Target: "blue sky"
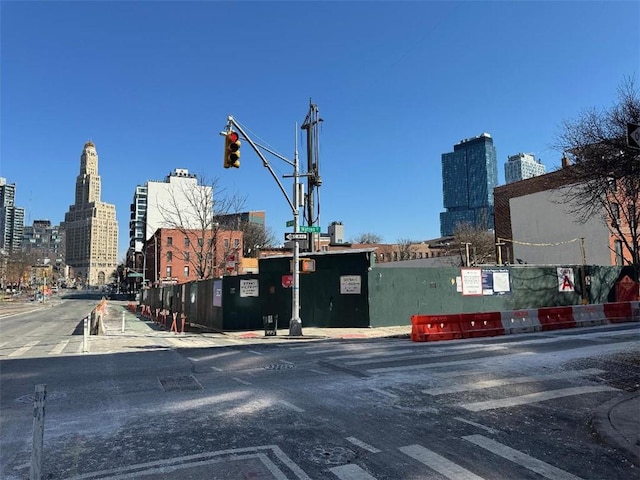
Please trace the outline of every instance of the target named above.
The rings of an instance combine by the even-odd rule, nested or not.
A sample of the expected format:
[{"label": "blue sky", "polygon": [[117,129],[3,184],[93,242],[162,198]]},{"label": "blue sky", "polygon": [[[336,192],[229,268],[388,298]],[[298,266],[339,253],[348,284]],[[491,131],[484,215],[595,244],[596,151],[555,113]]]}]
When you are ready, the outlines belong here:
[{"label": "blue sky", "polygon": [[[1,1],[1,120],[0,175],[17,184],[17,205],[26,208],[26,224],[40,218],[60,223],[73,200],[82,147],[89,138],[97,145],[103,201],[115,204],[119,226],[119,260],[128,246],[129,207],[136,185],[162,178],[179,167],[217,181],[227,192],[246,196],[246,210],[266,210],[267,223],[280,242],[292,213],[275,182],[245,142],[240,169],[223,169],[221,131],[231,113],[255,139],[291,159],[295,143],[303,140],[300,128],[312,99],[324,121],[320,130],[321,222],[323,232],[332,221],[343,221],[347,239],[366,232],[377,233],[389,244],[405,238],[424,240],[438,237],[442,207],[441,156],[461,140],[486,132],[492,135],[498,154],[499,181],[503,183],[506,158],[519,152],[533,153],[551,170],[560,166],[560,154],[552,146],[563,120],[575,118],[585,109],[610,107],[625,76],[640,82],[640,2],[634,1],[471,1],[467,2],[397,1],[287,1],[116,2],[78,1],[59,2]],[[289,191],[291,167],[274,157],[266,156]],[[299,158],[307,164],[303,147]]]}]

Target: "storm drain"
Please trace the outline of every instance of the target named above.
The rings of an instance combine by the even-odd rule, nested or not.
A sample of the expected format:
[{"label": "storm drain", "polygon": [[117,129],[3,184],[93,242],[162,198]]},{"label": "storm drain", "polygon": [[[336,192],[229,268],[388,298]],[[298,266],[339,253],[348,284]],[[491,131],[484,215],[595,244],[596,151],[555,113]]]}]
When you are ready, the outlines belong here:
[{"label": "storm drain", "polygon": [[173,376],[158,378],[162,388],[165,392],[176,391],[203,390],[201,384],[191,375],[184,375],[180,376]]},{"label": "storm drain", "polygon": [[276,363],[278,364],[273,364],[265,366],[264,369],[271,370],[282,370],[295,368],[295,364],[285,363]]}]

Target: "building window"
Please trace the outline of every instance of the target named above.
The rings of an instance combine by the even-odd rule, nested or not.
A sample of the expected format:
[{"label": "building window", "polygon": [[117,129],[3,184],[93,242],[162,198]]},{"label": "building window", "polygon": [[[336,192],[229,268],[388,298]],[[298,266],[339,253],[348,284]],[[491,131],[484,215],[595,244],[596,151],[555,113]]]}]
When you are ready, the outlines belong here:
[{"label": "building window", "polygon": [[229,248],[229,241],[228,239],[224,239],[224,248],[227,249]]},{"label": "building window", "polygon": [[234,246],[237,250],[240,246],[240,240],[238,239],[234,239]]},{"label": "building window", "polygon": [[198,246],[201,247],[204,245],[204,241],[203,238],[198,238]]},{"label": "building window", "polygon": [[173,238],[171,237],[167,237],[167,246],[172,246],[173,244]]},{"label": "building window", "polygon": [[166,258],[167,262],[171,262],[172,260],[172,252],[170,251],[166,253]]},{"label": "building window", "polygon": [[190,260],[190,256],[189,252],[183,252],[183,258],[185,261],[189,261]]},{"label": "building window", "polygon": [[184,240],[184,246],[186,247],[190,246],[190,241],[188,237],[185,237]]},{"label": "building window", "polygon": [[166,269],[166,276],[167,278],[171,278],[172,274],[172,268],[171,266],[167,266]]},{"label": "building window", "polygon": [[189,277],[189,266],[184,266],[184,277]]}]

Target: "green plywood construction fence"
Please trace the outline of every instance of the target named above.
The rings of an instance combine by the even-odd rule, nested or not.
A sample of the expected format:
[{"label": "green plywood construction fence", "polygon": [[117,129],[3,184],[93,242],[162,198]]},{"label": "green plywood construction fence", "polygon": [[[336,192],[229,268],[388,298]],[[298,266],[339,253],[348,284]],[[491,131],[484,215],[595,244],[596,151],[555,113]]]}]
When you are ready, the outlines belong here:
[{"label": "green plywood construction fence", "polygon": [[588,291],[583,292],[581,288],[581,266],[565,267],[573,270],[575,285],[574,291],[560,291],[557,267],[509,266],[511,267],[480,267],[489,271],[508,271],[510,283],[510,292],[503,294],[468,296],[461,294],[459,283],[460,269],[452,267],[430,268],[408,268],[396,267],[374,268],[369,274],[369,291],[370,325],[374,327],[410,324],[410,315],[429,314],[468,313],[581,304],[584,296],[589,303],[605,303],[616,299],[611,296],[621,272],[621,267],[607,267],[587,266],[585,272],[590,278],[590,285]]}]

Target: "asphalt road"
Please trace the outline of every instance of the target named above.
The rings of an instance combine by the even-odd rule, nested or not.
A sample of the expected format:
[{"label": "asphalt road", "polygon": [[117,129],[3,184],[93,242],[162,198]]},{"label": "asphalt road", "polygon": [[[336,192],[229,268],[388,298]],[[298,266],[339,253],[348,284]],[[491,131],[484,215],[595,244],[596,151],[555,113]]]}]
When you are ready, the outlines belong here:
[{"label": "asphalt road", "polygon": [[65,300],[26,314],[0,317],[0,479],[28,479],[31,452],[34,387],[40,383],[47,386],[43,466],[43,478],[50,479],[331,479],[351,480],[392,479],[638,479],[640,470],[596,436],[590,423],[593,412],[600,405],[640,385],[639,325],[630,324],[451,342],[414,343],[407,339],[325,340],[310,342],[232,344],[210,335],[202,348],[178,348],[159,333],[154,347],[99,354],[81,353],[82,336],[75,330],[95,300]]}]

